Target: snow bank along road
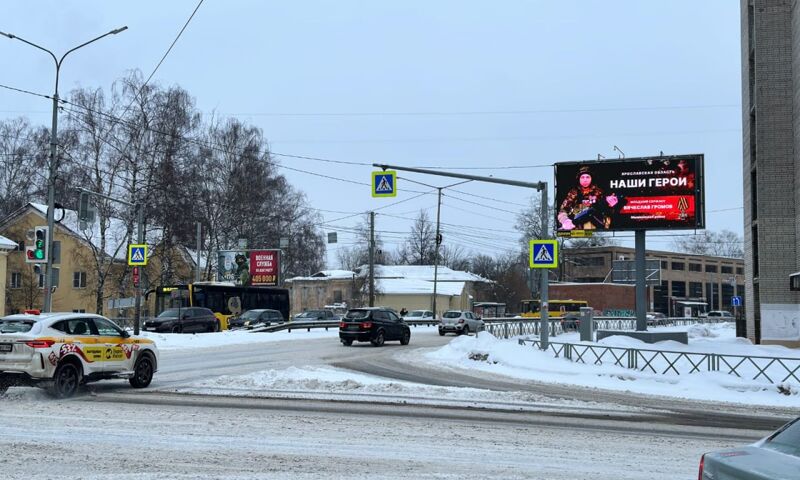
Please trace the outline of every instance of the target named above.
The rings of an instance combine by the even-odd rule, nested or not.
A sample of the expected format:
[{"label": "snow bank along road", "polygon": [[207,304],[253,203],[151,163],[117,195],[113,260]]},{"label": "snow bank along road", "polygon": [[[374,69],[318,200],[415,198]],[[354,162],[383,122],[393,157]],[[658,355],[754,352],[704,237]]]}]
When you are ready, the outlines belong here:
[{"label": "snow bank along road", "polygon": [[[367,345],[344,348],[333,337],[315,340],[163,351],[160,371],[150,390],[132,391],[119,381],[94,384],[92,392],[69,401],[52,401],[37,391],[0,401],[0,468],[3,478],[244,478],[429,478],[656,479],[693,478],[702,452],[747,443],[763,436],[790,416],[792,412],[716,405],[498,378],[471,371],[441,371],[415,360],[419,351],[450,341],[432,332],[414,331],[411,348],[389,344],[380,350]],[[177,394],[180,387],[211,377],[299,366],[331,366],[420,383],[491,389],[500,392],[526,392],[532,400],[526,405],[495,403],[485,409],[450,404],[439,406],[348,400],[281,398],[266,390],[257,398]]]}]

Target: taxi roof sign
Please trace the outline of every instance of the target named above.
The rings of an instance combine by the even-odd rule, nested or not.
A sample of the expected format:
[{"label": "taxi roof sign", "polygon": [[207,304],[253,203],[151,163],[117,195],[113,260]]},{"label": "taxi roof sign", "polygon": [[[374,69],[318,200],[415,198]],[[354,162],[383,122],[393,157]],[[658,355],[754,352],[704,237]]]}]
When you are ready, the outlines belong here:
[{"label": "taxi roof sign", "polygon": [[384,171],[376,171],[372,172],[372,197],[396,197],[397,193],[397,184],[396,186],[397,175],[396,171],[390,170]]},{"label": "taxi roof sign", "polygon": [[558,240],[530,240],[529,245],[529,264],[530,268],[557,268],[558,264]]},{"label": "taxi roof sign", "polygon": [[128,265],[133,266],[147,266],[147,254],[148,246],[145,244],[128,244]]}]

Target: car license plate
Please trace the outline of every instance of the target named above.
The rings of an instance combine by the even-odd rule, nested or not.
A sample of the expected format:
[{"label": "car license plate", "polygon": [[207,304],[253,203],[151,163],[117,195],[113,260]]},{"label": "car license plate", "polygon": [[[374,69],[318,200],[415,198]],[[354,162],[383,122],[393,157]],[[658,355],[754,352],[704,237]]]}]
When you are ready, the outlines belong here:
[{"label": "car license plate", "polygon": [[0,353],[11,352],[13,347],[13,345],[9,343],[0,343]]},{"label": "car license plate", "polygon": [[357,324],[353,325],[349,325],[347,328],[350,330],[359,330],[360,326]]},{"label": "car license plate", "polygon": [[144,330],[149,331],[156,331],[156,328],[154,327],[145,327]]}]

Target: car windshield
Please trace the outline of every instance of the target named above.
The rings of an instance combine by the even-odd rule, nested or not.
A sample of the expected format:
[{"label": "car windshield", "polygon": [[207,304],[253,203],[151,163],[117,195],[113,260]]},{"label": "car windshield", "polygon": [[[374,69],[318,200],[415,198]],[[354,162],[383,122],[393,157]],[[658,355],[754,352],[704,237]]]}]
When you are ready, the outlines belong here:
[{"label": "car windshield", "polygon": [[444,314],[444,318],[457,318],[461,316],[461,312],[455,311],[449,311],[451,312],[447,312]]},{"label": "car windshield", "polygon": [[240,318],[247,320],[256,319],[260,315],[261,311],[255,310],[250,310],[243,313]]},{"label": "car windshield", "polygon": [[296,318],[310,318],[316,316],[312,313],[314,312],[307,311],[309,312],[304,312],[297,315]]},{"label": "car windshield", "polygon": [[411,311],[406,314],[405,317],[422,317],[423,315],[423,311],[419,310],[415,310],[417,311]]},{"label": "car windshield", "polygon": [[768,440],[764,447],[772,449],[787,454],[795,456],[800,456],[800,421],[796,420],[785,429]]},{"label": "car windshield", "polygon": [[369,311],[365,310],[349,310],[345,317],[347,319],[360,319],[365,318],[369,315]]},{"label": "car windshield", "polygon": [[171,308],[165,310],[157,316],[160,317],[178,317],[180,314],[180,309],[176,308]]},{"label": "car windshield", "polygon": [[0,319],[0,333],[13,333],[26,332],[30,331],[36,321],[32,320],[9,319]]}]

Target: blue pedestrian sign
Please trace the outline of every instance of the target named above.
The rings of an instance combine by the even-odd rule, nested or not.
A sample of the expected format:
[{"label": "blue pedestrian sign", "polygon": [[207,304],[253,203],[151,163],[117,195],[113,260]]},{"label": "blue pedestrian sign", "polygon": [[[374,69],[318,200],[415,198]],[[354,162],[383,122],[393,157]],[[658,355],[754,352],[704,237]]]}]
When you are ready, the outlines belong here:
[{"label": "blue pedestrian sign", "polygon": [[740,307],[742,304],[742,297],[740,296],[732,296],[731,299],[731,306],[736,307]]},{"label": "blue pedestrian sign", "polygon": [[529,258],[530,268],[557,268],[558,264],[558,251],[557,240],[530,240],[529,247]]},{"label": "blue pedestrian sign", "polygon": [[390,171],[378,171],[372,172],[372,197],[396,197],[397,194],[396,183],[397,176],[396,171]]},{"label": "blue pedestrian sign", "polygon": [[133,266],[147,266],[147,244],[128,244],[128,265]]}]

